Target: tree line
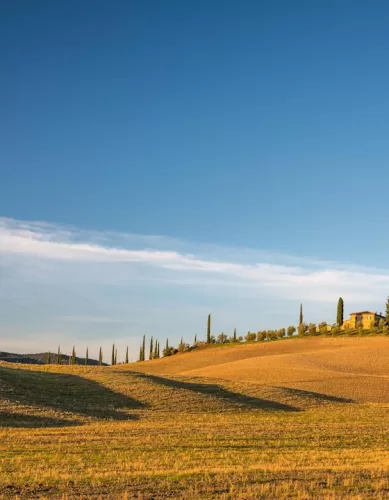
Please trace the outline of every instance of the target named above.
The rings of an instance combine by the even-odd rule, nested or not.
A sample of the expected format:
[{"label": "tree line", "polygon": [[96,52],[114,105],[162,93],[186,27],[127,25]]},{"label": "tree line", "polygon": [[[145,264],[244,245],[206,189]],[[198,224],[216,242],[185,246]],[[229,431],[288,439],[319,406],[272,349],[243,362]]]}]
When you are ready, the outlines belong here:
[{"label": "tree line", "polygon": [[[65,359],[60,346],[59,346],[56,354],[52,353],[49,351],[46,356],[45,364],[55,364],[60,365],[64,364]],[[80,364],[87,365],[91,364],[89,356],[89,349],[87,346],[86,349],[85,356],[81,364],[79,358],[77,358],[75,345],[73,346],[72,353],[68,358],[68,365],[78,365]],[[111,362],[112,366],[117,364],[117,356],[118,352],[114,343],[112,346]],[[102,347],[99,348],[98,365],[101,366],[104,364],[103,357],[103,352]],[[125,353],[125,363],[129,363],[129,349],[127,345]]]},{"label": "tree line", "polygon": [[[389,296],[386,302],[386,320],[381,319],[377,325],[374,318],[368,330],[364,329],[363,323],[357,323],[356,328],[352,330],[344,320],[344,299],[340,297],[337,304],[336,315],[336,322],[330,326],[326,321],[319,324],[304,322],[303,304],[300,304],[298,327],[292,326],[275,330],[262,330],[255,332],[247,332],[246,336],[238,335],[235,327],[232,335],[222,332],[216,336],[212,334],[211,325],[211,313],[207,318],[206,341],[199,341],[196,334],[192,343],[185,342],[182,336],[177,347],[170,346],[168,338],[162,353],[163,357],[171,356],[178,353],[188,351],[200,346],[211,344],[219,344],[268,341],[293,337],[297,333],[298,337],[325,335],[353,334],[357,333],[362,334],[367,332],[389,334]],[[147,350],[146,346],[147,340],[144,334],[140,347],[138,361],[143,361],[157,359],[161,357],[160,343],[158,339],[150,338]],[[63,364],[61,349],[59,345],[57,354],[48,353],[46,363],[51,364]],[[111,365],[118,365],[118,351],[114,342],[111,353]],[[79,364],[74,345],[68,361],[70,366]],[[103,352],[100,346],[98,361],[99,366],[103,366]],[[88,365],[89,359],[89,351],[87,346],[83,364]],[[125,353],[125,363],[129,363],[129,351],[127,345]]]}]

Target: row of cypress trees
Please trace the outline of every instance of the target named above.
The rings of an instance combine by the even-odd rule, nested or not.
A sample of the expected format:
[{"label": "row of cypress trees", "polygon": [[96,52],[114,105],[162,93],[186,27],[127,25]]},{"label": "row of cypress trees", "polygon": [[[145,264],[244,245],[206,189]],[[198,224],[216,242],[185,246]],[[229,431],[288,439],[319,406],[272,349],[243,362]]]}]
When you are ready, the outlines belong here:
[{"label": "row of cypress trees", "polygon": [[[157,338],[154,343],[153,335],[150,339],[149,350],[148,360],[156,359],[160,358],[160,344]],[[145,361],[146,359],[146,337],[144,334],[142,341],[142,343],[140,347],[139,357],[139,361]]]},{"label": "row of cypress trees", "polygon": [[[56,356],[49,351],[46,358],[46,364],[56,364],[61,365],[63,360],[60,346],[58,346],[58,350]],[[78,364],[75,346],[73,346],[72,353],[69,357],[69,365],[74,365]],[[116,366],[117,362],[117,349],[114,343],[112,349],[111,364]],[[101,346],[99,350],[98,365],[103,366],[103,352]],[[87,346],[85,356],[83,364],[88,365],[89,363],[89,350]],[[129,363],[129,351],[127,345],[125,356],[125,363]],[[159,352],[159,343],[158,345],[158,354]]]},{"label": "row of cypress trees", "polygon": [[[160,344],[158,340],[151,337],[149,346],[148,359],[150,360],[160,358]],[[344,302],[341,296],[338,301],[337,308],[336,324],[340,327],[344,322]],[[62,364],[62,355],[59,345],[56,360],[49,351],[46,362],[50,364],[54,362],[57,364]],[[215,342],[215,338],[211,335],[211,314],[209,314],[207,321],[207,336],[206,343],[210,344]],[[146,335],[144,335],[141,344],[139,354],[139,361],[146,361]],[[167,338],[165,347],[163,350],[163,356],[169,356],[178,351],[170,346]],[[117,349],[114,343],[112,346],[111,361],[111,365],[117,365]],[[69,358],[69,364],[74,366],[77,362],[75,347],[73,347],[72,354]],[[303,305],[300,303],[299,328],[304,326]],[[98,364],[100,367],[103,363],[103,356],[102,349],[100,346]],[[89,357],[88,348],[87,346],[84,364],[88,366]],[[126,346],[125,363],[129,363],[129,357],[128,346]],[[386,317],[389,318],[389,296],[386,305]],[[236,328],[235,327],[232,340],[236,342],[237,340]],[[180,346],[187,346],[182,339]],[[195,345],[197,342],[197,337],[195,334],[194,343]],[[288,331],[288,337],[290,334]]]}]

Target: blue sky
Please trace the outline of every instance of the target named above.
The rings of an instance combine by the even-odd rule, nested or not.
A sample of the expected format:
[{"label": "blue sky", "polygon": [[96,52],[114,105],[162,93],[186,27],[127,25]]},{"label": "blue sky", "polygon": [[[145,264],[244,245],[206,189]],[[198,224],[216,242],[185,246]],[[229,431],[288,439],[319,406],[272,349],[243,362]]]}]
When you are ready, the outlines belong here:
[{"label": "blue sky", "polygon": [[[210,1],[170,1],[3,2],[0,20],[0,217],[1,324],[0,339],[7,349],[32,350],[42,341],[52,348],[58,344],[109,345],[112,340],[130,344],[135,353],[142,333],[177,339],[204,331],[207,312],[213,311],[215,332],[280,327],[296,321],[300,299],[306,304],[308,321],[333,320],[335,300],[343,292],[348,310],[359,307],[382,308],[389,288],[387,257],[388,233],[385,229],[387,206],[386,186],[389,182],[387,134],[389,122],[388,3],[381,1]],[[155,254],[170,261],[168,266],[155,263]],[[147,252],[141,259],[130,252]]]}]

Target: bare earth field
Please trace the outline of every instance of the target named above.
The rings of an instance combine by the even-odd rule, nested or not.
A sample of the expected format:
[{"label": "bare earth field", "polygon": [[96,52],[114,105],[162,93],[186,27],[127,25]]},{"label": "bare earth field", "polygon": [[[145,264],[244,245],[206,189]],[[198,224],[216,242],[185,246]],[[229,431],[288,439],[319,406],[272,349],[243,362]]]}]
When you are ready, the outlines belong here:
[{"label": "bare earth field", "polygon": [[200,349],[160,360],[112,367],[52,366],[0,364],[0,498],[44,498],[48,499],[97,498],[141,499],[194,498],[389,498],[389,337],[369,336],[363,337],[309,338]]}]

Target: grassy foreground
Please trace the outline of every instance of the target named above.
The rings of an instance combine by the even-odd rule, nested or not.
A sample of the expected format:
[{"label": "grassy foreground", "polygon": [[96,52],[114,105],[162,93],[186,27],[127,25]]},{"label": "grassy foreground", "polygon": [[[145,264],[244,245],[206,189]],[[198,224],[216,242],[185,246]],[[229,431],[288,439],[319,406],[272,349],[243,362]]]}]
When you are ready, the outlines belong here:
[{"label": "grassy foreground", "polygon": [[[385,402],[361,402],[337,395],[294,387],[285,383],[274,385],[238,380],[217,379],[179,374],[166,375],[151,361],[146,373],[147,363],[109,367],[77,367],[0,365],[0,498],[103,498],[138,499],[190,498],[389,498],[389,405]],[[251,347],[249,361],[253,363]]]}]

